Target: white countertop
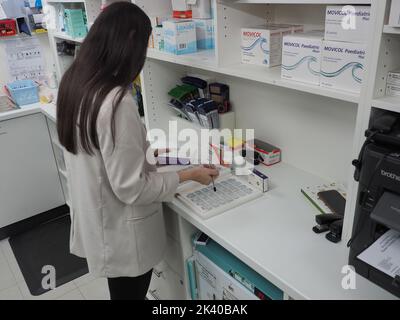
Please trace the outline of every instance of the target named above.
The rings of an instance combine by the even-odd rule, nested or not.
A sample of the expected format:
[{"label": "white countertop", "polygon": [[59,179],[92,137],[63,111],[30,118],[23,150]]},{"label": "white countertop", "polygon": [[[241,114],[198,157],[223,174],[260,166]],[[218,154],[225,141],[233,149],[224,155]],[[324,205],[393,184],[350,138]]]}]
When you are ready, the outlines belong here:
[{"label": "white countertop", "polygon": [[0,113],[0,121],[3,121],[28,115],[38,113],[42,113],[54,121],[56,121],[56,107],[53,103],[48,104],[34,103],[36,104],[27,105],[15,110]]},{"label": "white countertop", "polygon": [[289,295],[295,299],[396,299],[396,297],[360,276],[356,275],[356,290],[344,290],[340,285],[345,274],[341,273],[342,267],[348,264],[348,250],[345,243],[334,244],[325,239],[325,234],[317,235],[311,230],[315,223],[315,216],[318,212],[305,198],[300,191],[301,187],[325,183],[321,179],[308,173],[288,165],[281,163],[269,168],[263,167],[257,168],[271,178],[271,189],[264,197],[243,205],[207,220],[203,220],[188,209],[177,200],[169,204],[171,208],[196,227],[207,234],[213,239]]},{"label": "white countertop", "polygon": [[[270,190],[261,198],[207,220],[203,220],[188,209],[177,200],[168,204],[171,208],[196,227],[208,235],[290,296],[296,299],[396,299],[396,297],[360,276],[356,275],[356,290],[345,290],[340,286],[344,275],[341,273],[342,267],[348,263],[348,250],[343,242],[336,244],[331,243],[325,239],[324,235],[317,235],[311,231],[315,223],[316,209],[309,204],[300,191],[301,187],[316,185],[327,182],[313,175],[288,165],[281,163],[268,168],[262,167],[257,168],[270,177]],[[56,108],[54,104],[44,104],[36,103],[10,112],[0,113],[0,121],[41,112],[51,120],[56,121]]]}]

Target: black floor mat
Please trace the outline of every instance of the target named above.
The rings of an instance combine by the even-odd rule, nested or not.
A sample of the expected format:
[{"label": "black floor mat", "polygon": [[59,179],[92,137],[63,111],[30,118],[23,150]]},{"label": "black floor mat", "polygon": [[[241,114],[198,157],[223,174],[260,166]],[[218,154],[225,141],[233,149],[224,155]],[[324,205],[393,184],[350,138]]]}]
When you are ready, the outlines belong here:
[{"label": "black floor mat", "polygon": [[71,281],[87,273],[88,269],[86,260],[75,256],[69,253],[70,226],[71,224],[70,216],[66,215],[43,224],[31,230],[16,236],[10,238],[10,244],[23,275],[30,291],[33,296],[41,295],[51,289],[44,289],[42,285],[42,280],[50,272],[42,273],[43,266],[54,266],[56,278],[56,287]]}]

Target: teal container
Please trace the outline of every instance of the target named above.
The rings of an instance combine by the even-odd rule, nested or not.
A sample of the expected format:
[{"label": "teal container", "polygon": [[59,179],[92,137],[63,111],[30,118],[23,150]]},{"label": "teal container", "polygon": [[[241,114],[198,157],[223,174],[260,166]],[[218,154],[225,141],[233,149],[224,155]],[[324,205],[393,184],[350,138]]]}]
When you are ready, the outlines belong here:
[{"label": "teal container", "polygon": [[210,239],[206,245],[195,245],[196,250],[201,253],[223,270],[230,275],[260,298],[263,297],[272,300],[283,300],[284,296],[283,291],[278,288],[244,263],[214,241]]},{"label": "teal container", "polygon": [[72,37],[73,38],[84,38],[87,34],[87,27],[85,23],[84,12],[82,9],[66,9],[64,10],[65,20],[65,25],[66,33]]}]

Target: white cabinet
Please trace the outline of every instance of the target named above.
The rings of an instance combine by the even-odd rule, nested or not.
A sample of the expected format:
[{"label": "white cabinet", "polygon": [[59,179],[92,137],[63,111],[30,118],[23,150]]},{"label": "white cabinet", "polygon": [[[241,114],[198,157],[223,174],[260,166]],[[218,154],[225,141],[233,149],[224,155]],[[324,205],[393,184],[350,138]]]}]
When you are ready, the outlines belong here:
[{"label": "white cabinet", "polygon": [[45,119],[41,113],[12,119],[0,122],[0,228],[14,223],[65,204],[65,200],[63,194],[48,130]]},{"label": "white cabinet", "polygon": [[49,130],[54,153],[61,183],[67,205],[71,207],[70,194],[68,185],[66,165],[65,160],[64,153],[64,149],[61,145],[59,141],[58,136],[56,124],[53,120],[47,117],[47,123]]}]

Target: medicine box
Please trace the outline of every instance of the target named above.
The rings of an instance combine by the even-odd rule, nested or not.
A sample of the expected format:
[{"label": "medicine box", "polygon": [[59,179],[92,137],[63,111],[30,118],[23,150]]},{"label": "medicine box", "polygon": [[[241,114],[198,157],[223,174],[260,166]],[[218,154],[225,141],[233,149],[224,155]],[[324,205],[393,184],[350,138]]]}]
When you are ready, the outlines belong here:
[{"label": "medicine box", "polygon": [[387,84],[386,93],[387,96],[400,96],[400,85],[391,84]]},{"label": "medicine box", "polygon": [[320,85],[327,88],[336,89],[358,93],[360,92],[362,83],[364,77],[366,53],[366,45],[362,44],[328,41],[324,41],[323,44],[321,68],[321,72]]},{"label": "medicine box", "polygon": [[272,165],[280,162],[281,160],[281,149],[275,146],[263,141],[258,139],[253,139],[255,140],[247,143],[247,144],[249,148],[254,150],[256,152],[260,153],[260,154],[264,160],[263,164],[267,166],[271,166]]},{"label": "medicine box", "polygon": [[249,64],[262,65],[270,67],[280,65],[282,60],[282,32],[288,31],[276,26],[260,26],[262,27],[246,28],[241,28],[241,49],[242,63]]},{"label": "medicine box", "polygon": [[390,84],[400,86],[400,69],[396,70],[395,70],[388,73],[387,79],[387,83]]},{"label": "medicine box", "polygon": [[392,0],[390,12],[389,23],[390,26],[399,27],[400,27],[400,0]]},{"label": "medicine box", "polygon": [[330,41],[338,41],[349,42],[366,43],[370,30],[369,26],[370,24],[370,6],[328,6],[326,10],[325,31],[325,40]]},{"label": "medicine box", "polygon": [[312,84],[319,85],[320,81],[320,73],[322,49],[323,38],[323,34],[313,33],[308,34],[306,33],[298,33],[296,34],[288,35],[283,38],[282,59],[282,69],[281,74],[282,78],[292,80],[299,81]]},{"label": "medicine box", "polygon": [[162,51],[164,50],[164,39],[163,28],[162,26],[158,26],[153,28],[153,32],[154,46],[155,49]]},{"label": "medicine box", "polygon": [[269,180],[267,176],[263,174],[259,171],[255,169],[253,169],[247,177],[247,182],[259,190],[264,193],[268,191],[269,189]]},{"label": "medicine box", "polygon": [[191,20],[168,20],[163,23],[164,43],[164,50],[167,52],[179,55],[193,53],[197,51],[196,29],[195,22]]},{"label": "medicine box", "polygon": [[197,50],[198,49],[212,49],[215,47],[214,32],[214,23],[213,19],[195,19],[194,21],[196,25]]}]

